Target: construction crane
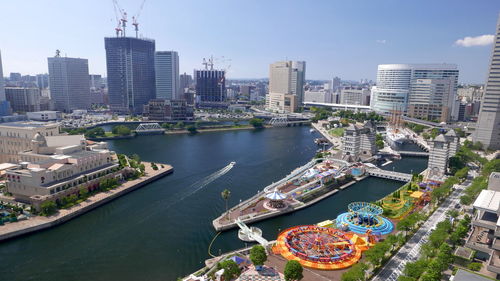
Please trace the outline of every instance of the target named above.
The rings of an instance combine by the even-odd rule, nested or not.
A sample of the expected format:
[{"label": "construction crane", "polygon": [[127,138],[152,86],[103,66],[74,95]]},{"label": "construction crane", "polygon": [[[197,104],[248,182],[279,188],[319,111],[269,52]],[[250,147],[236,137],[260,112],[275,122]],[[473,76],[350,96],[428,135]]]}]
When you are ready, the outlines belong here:
[{"label": "construction crane", "polygon": [[142,11],[146,0],[143,0],[137,13],[132,18],[132,24],[135,28],[136,38],[138,38],[138,25],[139,27],[138,19]]},{"label": "construction crane", "polygon": [[126,12],[122,9],[120,7],[117,1],[118,0],[112,0],[113,4],[115,16],[117,23],[117,27],[115,28],[116,36],[119,37],[120,35],[125,36],[125,30],[124,32],[125,24],[124,22],[123,24],[123,29],[121,28],[122,24],[122,21],[124,18],[126,23]]}]

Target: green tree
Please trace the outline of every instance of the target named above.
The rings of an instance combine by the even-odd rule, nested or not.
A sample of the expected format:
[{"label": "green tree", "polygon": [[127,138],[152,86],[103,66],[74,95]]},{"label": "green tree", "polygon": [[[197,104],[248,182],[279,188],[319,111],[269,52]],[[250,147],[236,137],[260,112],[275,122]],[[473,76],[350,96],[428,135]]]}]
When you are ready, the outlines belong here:
[{"label": "green tree", "polygon": [[250,251],[250,259],[255,266],[260,266],[264,265],[264,264],[267,259],[267,255],[264,247],[260,245],[256,245],[252,247]]},{"label": "green tree", "polygon": [[157,169],[158,171],[158,167],[155,163],[151,162],[151,168],[156,171]]},{"label": "green tree", "polygon": [[469,264],[468,263],[467,268],[473,271],[477,271],[481,270],[482,266],[482,263],[477,262],[473,262]]},{"label": "green tree", "polygon": [[41,209],[41,214],[47,216],[54,214],[57,210],[57,206],[55,202],[51,201],[45,201],[40,205]]},{"label": "green tree", "polygon": [[249,124],[253,126],[255,128],[262,128],[264,123],[264,120],[259,118],[252,118],[251,120],[250,118]]},{"label": "green tree", "polygon": [[224,261],[219,263],[217,267],[219,269],[224,269],[224,274],[223,272],[224,280],[231,280],[237,277],[241,274],[241,271],[235,261],[231,260],[226,260]]},{"label": "green tree", "polygon": [[185,126],[184,122],[181,121],[179,122],[174,126],[177,128],[184,128]]},{"label": "green tree", "polygon": [[428,264],[428,261],[425,259],[420,259],[415,262],[413,262],[407,263],[403,271],[406,276],[411,277],[417,279],[425,272]]},{"label": "green tree", "polygon": [[83,199],[86,199],[88,196],[89,191],[88,191],[87,187],[81,187],[79,191],[79,197]]},{"label": "green tree", "polygon": [[94,138],[101,137],[105,136],[105,132],[103,128],[99,127],[98,127],[91,129],[86,132],[85,133],[85,137],[90,138]]},{"label": "green tree", "polygon": [[229,219],[228,206],[228,201],[230,197],[231,193],[228,189],[224,189],[221,193],[221,196],[222,198],[225,202],[226,214],[226,218]]},{"label": "green tree", "polygon": [[460,213],[456,210],[454,209],[450,209],[452,210],[449,210],[445,213],[449,216],[453,218],[457,218],[458,217]]},{"label": "green tree", "polygon": [[365,273],[368,268],[367,264],[357,262],[359,263],[354,265],[347,271],[342,274],[341,279],[343,281],[354,281],[365,280]]},{"label": "green tree", "polygon": [[191,125],[187,127],[187,129],[189,133],[194,134],[198,132],[196,127],[192,125]]},{"label": "green tree", "polygon": [[383,149],[384,147],[384,142],[381,140],[377,140],[376,143],[377,148],[379,149]]},{"label": "green tree", "polygon": [[301,264],[297,261],[294,260],[290,260],[286,263],[284,271],[284,276],[286,281],[297,281],[302,279],[303,277],[303,268]]},{"label": "green tree", "polygon": [[131,134],[131,129],[128,127],[124,125],[117,125],[112,128],[112,133],[116,135],[122,136],[126,136]]}]

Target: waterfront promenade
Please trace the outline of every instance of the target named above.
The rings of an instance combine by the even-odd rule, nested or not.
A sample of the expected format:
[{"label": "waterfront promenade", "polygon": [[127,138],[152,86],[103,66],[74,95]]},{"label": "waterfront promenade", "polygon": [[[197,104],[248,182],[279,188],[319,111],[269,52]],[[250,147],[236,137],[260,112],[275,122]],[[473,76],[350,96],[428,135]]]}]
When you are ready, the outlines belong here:
[{"label": "waterfront promenade", "polygon": [[[35,216],[30,218],[30,219],[7,224],[0,226],[0,241],[10,239],[19,236],[56,226],[72,219],[119,197],[173,172],[173,167],[169,165],[157,163],[158,170],[153,170],[151,167],[151,163],[142,161],[144,162],[146,175],[137,179],[125,182],[118,187],[109,191],[97,193],[81,203],[67,209],[60,209],[56,214],[47,217],[41,216]],[[162,169],[161,165],[165,166]]]}]

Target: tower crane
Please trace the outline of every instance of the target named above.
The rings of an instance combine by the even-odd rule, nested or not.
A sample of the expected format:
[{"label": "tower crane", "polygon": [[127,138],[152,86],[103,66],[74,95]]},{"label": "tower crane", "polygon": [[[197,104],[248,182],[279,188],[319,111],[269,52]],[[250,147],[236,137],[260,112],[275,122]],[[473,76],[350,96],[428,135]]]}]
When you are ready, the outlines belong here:
[{"label": "tower crane", "polygon": [[146,0],[143,0],[137,13],[132,18],[132,25],[134,26],[136,35],[136,38],[138,38],[138,25],[139,27],[138,19],[142,11]]}]

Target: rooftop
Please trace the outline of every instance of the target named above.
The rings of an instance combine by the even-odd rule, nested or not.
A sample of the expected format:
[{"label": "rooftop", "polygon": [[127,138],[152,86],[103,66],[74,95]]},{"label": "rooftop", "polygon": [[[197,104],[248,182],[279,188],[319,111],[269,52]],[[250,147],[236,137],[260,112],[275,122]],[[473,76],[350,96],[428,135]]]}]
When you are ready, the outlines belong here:
[{"label": "rooftop", "polygon": [[475,201],[473,205],[474,208],[480,209],[488,212],[492,212],[495,213],[499,211],[500,207],[500,193],[499,191],[487,190],[482,190],[481,192]]},{"label": "rooftop", "polygon": [[459,269],[456,274],[453,280],[454,281],[489,281],[492,279],[489,279],[477,274],[463,270],[464,269]]},{"label": "rooftop", "polygon": [[52,123],[41,122],[29,121],[22,121],[18,122],[12,122],[2,123],[1,122],[0,127],[5,127],[24,128],[35,128],[48,127],[55,126],[58,124]]}]

